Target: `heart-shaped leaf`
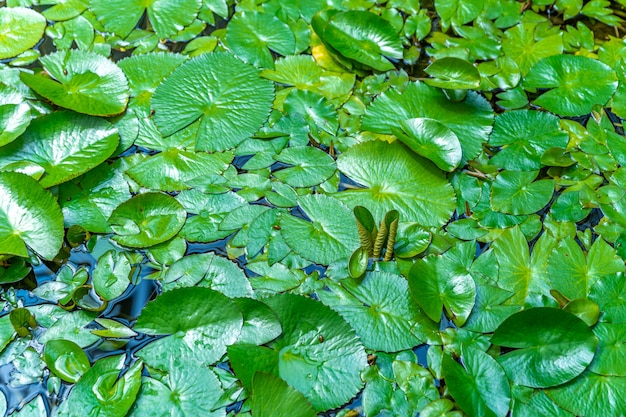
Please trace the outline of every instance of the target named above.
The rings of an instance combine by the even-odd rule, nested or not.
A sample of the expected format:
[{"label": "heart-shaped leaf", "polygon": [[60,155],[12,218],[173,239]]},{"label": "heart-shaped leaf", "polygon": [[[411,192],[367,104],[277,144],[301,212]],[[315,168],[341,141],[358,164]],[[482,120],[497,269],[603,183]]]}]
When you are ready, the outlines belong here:
[{"label": "heart-shaped leaf", "polygon": [[0,59],[4,59],[14,57],[36,45],[41,38],[46,27],[46,19],[39,13],[34,10],[23,7],[5,7],[0,8],[0,28],[2,28],[0,39]]}]

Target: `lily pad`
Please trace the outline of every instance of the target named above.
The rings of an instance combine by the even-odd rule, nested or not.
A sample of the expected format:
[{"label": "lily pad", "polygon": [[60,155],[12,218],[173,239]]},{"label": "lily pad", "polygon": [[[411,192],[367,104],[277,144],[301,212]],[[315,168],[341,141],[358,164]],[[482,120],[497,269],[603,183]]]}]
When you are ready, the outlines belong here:
[{"label": "lily pad", "polygon": [[514,314],[504,321],[496,330],[491,340],[493,344],[515,349],[497,358],[498,362],[503,366],[509,378],[517,384],[539,388],[547,388],[565,383],[580,375],[593,360],[598,340],[589,327],[579,318],[563,310],[544,307],[527,309]]},{"label": "lily pad", "polygon": [[95,117],[82,115],[71,112],[61,111],[42,116],[34,120],[26,130],[22,136],[0,149],[0,167],[25,161],[42,167],[45,171],[44,175],[39,179],[40,184],[46,188],[68,181],[92,169],[106,160],[115,150],[119,142],[119,135],[116,129],[104,119]]},{"label": "lily pad", "polygon": [[286,183],[294,187],[309,187],[318,185],[332,176],[336,169],[336,164],[332,157],[324,152],[314,147],[307,146],[305,147],[291,147],[284,150],[279,154],[274,157],[277,161],[292,165],[291,167],[281,169],[273,172],[273,176]]},{"label": "lily pad", "polygon": [[267,305],[260,301],[249,298],[236,298],[235,302],[244,315],[244,321],[242,330],[237,343],[262,345],[269,342],[279,337],[282,332],[282,328],[276,315]]},{"label": "lily pad", "polygon": [[454,360],[446,353],[443,357],[443,372],[447,388],[452,396],[461,408],[469,415],[491,417],[503,417],[507,415],[511,398],[509,383],[501,366],[488,354],[475,348],[468,348],[463,350],[462,357],[465,368]]},{"label": "lily pad", "polygon": [[409,349],[426,342],[432,335],[438,333],[434,322],[430,321],[415,304],[410,295],[407,281],[399,275],[383,272],[370,272],[361,280],[342,280],[341,285],[337,284],[329,285],[330,291],[318,291],[317,294],[322,302],[341,314],[357,333],[366,347],[377,351],[394,352]]},{"label": "lily pad", "polygon": [[0,83],[0,146],[6,145],[21,135],[26,129],[30,123],[31,119],[31,111],[29,106],[21,92],[10,86]]},{"label": "lily pad", "polygon": [[534,181],[538,175],[538,171],[527,171],[523,172],[509,171],[502,171],[496,178],[491,189],[491,205],[494,210],[504,213],[516,215],[531,214],[540,210],[550,202],[554,191],[554,180],[549,179]]},{"label": "lily pad", "polygon": [[262,68],[274,68],[274,59],[271,52],[272,51],[284,56],[290,55],[295,53],[296,46],[294,34],[286,23],[269,13],[243,12],[234,16],[228,23],[226,31],[226,41],[230,49],[240,58],[246,62]]},{"label": "lily pad", "polygon": [[433,119],[425,118],[415,118],[404,121],[400,121],[401,130],[391,128],[397,138],[412,150],[418,154],[430,160],[438,166],[442,170],[450,172],[457,168],[461,161],[462,157],[462,151],[460,143],[455,133],[445,125]]},{"label": "lily pad", "polygon": [[469,272],[476,250],[474,241],[462,242],[442,255],[432,255],[418,260],[411,268],[409,274],[409,284],[413,298],[424,310],[428,317],[434,321],[440,320],[444,305],[449,316],[457,326],[462,327],[467,319],[474,305],[476,294],[476,286],[472,277]]},{"label": "lily pad", "polygon": [[152,99],[152,108],[155,112],[154,121],[163,135],[168,136],[199,120],[195,150],[223,150],[236,146],[259,129],[269,114],[273,99],[273,87],[271,82],[260,78],[258,69],[242,62],[229,53],[210,53],[193,59],[179,66],[156,90]]},{"label": "lily pad", "polygon": [[468,61],[454,57],[443,57],[435,61],[423,70],[434,78],[423,81],[430,86],[447,89],[477,89],[480,85],[481,77],[477,68]]},{"label": "lily pad", "polygon": [[150,366],[162,369],[168,369],[171,355],[197,361],[198,366],[211,364],[218,360],[226,351],[226,346],[236,341],[240,333],[243,322],[242,314],[233,301],[217,291],[206,288],[180,288],[161,294],[144,308],[133,329],[150,335],[169,335],[145,346],[137,354],[145,360]]},{"label": "lily pad", "polygon": [[129,98],[128,83],[121,69],[108,59],[94,52],[73,49],[52,53],[39,59],[45,70],[38,74],[31,74],[23,71],[20,75],[22,81],[42,96],[59,106],[81,113],[100,116],[108,116],[118,114],[124,111]]},{"label": "lily pad", "polygon": [[468,92],[466,97],[463,101],[455,102],[448,100],[442,91],[420,82],[409,83],[403,92],[393,89],[389,89],[378,97],[367,109],[362,119],[362,129],[378,133],[389,134],[393,133],[392,129],[398,126],[400,121],[415,118],[430,118],[444,124],[456,134],[463,151],[463,161],[471,160],[479,154],[482,148],[482,143],[487,141],[493,121],[494,113],[487,101],[481,96],[474,92]]},{"label": "lily pad", "polygon": [[72,383],[76,383],[91,366],[87,355],[79,346],[72,342],[67,340],[51,340],[46,343],[43,355],[45,361],[50,371],[66,382]]},{"label": "lily pad", "polygon": [[149,247],[168,240],[177,234],[185,222],[187,214],[178,201],[169,195],[158,193],[144,193],[136,196],[118,206],[111,215],[108,221],[111,227],[116,234],[114,238],[120,244],[131,247]]},{"label": "lily pad", "polygon": [[317,414],[311,405],[302,394],[292,387],[288,385],[285,381],[277,377],[267,373],[257,372],[253,378],[252,387],[251,411],[255,417],[273,417],[279,415],[287,415],[295,417],[315,417]]},{"label": "lily pad", "polygon": [[209,417],[223,417],[225,414],[224,410],[214,410],[215,406],[223,392],[218,379],[212,370],[181,361],[178,357],[173,357],[167,374],[157,379],[150,377],[143,377],[139,394],[129,416],[154,416],[168,414],[173,416],[198,415]]},{"label": "lily pad", "polygon": [[536,170],[542,168],[541,157],[549,148],[556,147],[563,148],[567,145],[569,138],[568,134],[560,128],[559,118],[549,113],[532,110],[518,110],[504,113],[496,117],[493,131],[489,139],[489,145],[500,147],[499,152],[490,159],[490,164],[513,171],[521,171]]},{"label": "lily pad", "polygon": [[363,387],[359,374],[367,365],[365,349],[354,331],[338,314],[322,304],[309,298],[288,294],[282,294],[264,300],[278,316],[283,327],[283,334],[269,346],[279,352],[278,372],[280,377],[303,394],[318,412],[338,407],[354,396]]},{"label": "lily pad", "polygon": [[125,39],[137,25],[141,17],[146,13],[152,27],[159,38],[163,39],[176,34],[186,26],[190,25],[196,17],[202,4],[202,0],[181,0],[175,3],[167,0],[156,0],[147,2],[140,0],[111,0],[105,3],[96,1],[89,2],[90,9],[107,30],[115,33]]},{"label": "lily pad", "polygon": [[4,59],[14,57],[36,45],[43,35],[46,25],[46,19],[39,13],[34,10],[23,7],[5,7],[0,8],[0,59]]},{"label": "lily pad", "polygon": [[298,204],[311,221],[288,215],[282,216],[281,223],[281,233],[285,241],[294,252],[313,262],[326,265],[341,259],[347,259],[359,245],[359,241],[354,218],[351,211],[343,204],[335,199],[324,195],[309,195],[298,198]]},{"label": "lily pad", "polygon": [[141,385],[142,362],[138,361],[133,364],[120,376],[125,362],[125,355],[118,355],[104,358],[99,360],[89,369],[72,389],[67,398],[56,412],[57,416],[71,416],[82,415],[87,408],[100,417],[111,417],[126,413],[134,402]]},{"label": "lily pad", "polygon": [[388,21],[368,11],[353,10],[333,13],[334,12],[323,11],[323,16],[318,13],[317,17],[321,20],[330,14],[329,19],[318,25],[312,24],[318,36],[345,57],[366,65],[379,71],[385,71],[395,69],[394,64],[388,59],[399,59],[403,57],[401,41],[397,33]]},{"label": "lily pad", "polygon": [[543,59],[532,67],[524,80],[524,89],[551,89],[538,97],[533,103],[555,113],[565,116],[578,116],[590,113],[594,105],[604,105],[611,97],[617,88],[618,82],[615,72],[607,65],[597,60],[588,57],[569,55],[555,55]]},{"label": "lily pad", "polygon": [[54,197],[33,179],[23,174],[10,172],[0,172],[0,203],[0,258],[4,255],[16,255],[22,257],[29,257],[27,246],[42,257],[51,260],[56,256],[62,244],[64,232],[62,213]]},{"label": "lily pad", "polygon": [[370,210],[376,219],[381,220],[388,211],[397,210],[403,222],[415,222],[425,226],[441,226],[449,219],[456,205],[453,189],[438,169],[428,161],[410,152],[400,143],[387,143],[380,141],[371,141],[353,146],[338,158],[338,167],[341,172],[357,183],[367,188],[348,189],[334,194],[334,197],[352,207],[360,205]]}]

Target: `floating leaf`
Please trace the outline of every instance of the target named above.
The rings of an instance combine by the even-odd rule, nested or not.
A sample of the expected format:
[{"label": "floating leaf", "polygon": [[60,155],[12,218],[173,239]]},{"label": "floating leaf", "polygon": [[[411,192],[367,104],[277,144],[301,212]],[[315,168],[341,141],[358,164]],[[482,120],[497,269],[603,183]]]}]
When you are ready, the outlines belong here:
[{"label": "floating leaf", "polygon": [[491,189],[491,204],[494,210],[504,213],[516,215],[529,214],[535,213],[547,205],[552,197],[554,190],[554,180],[549,179],[534,181],[538,175],[538,171],[527,171],[523,172],[509,171],[502,171],[496,178]]},{"label": "floating leaf", "polygon": [[584,56],[564,55],[556,55],[544,59],[534,65],[524,79],[524,85],[526,89],[532,88],[551,89],[534,100],[534,104],[541,106],[548,110],[564,116],[578,116],[590,113],[594,105],[604,105],[611,97],[617,88],[617,78],[615,72],[609,67],[601,62]]},{"label": "floating leaf", "polygon": [[97,294],[105,300],[109,301],[121,296],[130,284],[130,276],[132,268],[131,261],[126,253],[117,253],[112,249],[98,258],[96,265],[92,272],[92,285]]},{"label": "floating leaf", "polygon": [[272,175],[282,181],[294,187],[309,187],[318,185],[332,176],[336,169],[336,165],[331,156],[320,150],[313,147],[308,146],[304,147],[292,147],[285,149],[279,154],[274,157],[277,161],[294,166],[285,168],[272,172]]},{"label": "floating leaf", "polygon": [[269,13],[244,12],[235,15],[229,22],[226,31],[226,41],[230,49],[242,60],[258,67],[274,68],[274,59],[271,53],[273,51],[284,56],[294,54],[296,47],[294,35],[290,28],[286,23]]},{"label": "floating leaf", "polygon": [[124,111],[129,98],[128,82],[120,68],[108,59],[96,53],[74,49],[52,53],[39,59],[46,71],[34,75],[24,71],[20,75],[22,81],[38,93],[58,106],[90,115],[105,116],[118,114]]},{"label": "floating leaf", "polygon": [[399,275],[383,272],[370,272],[361,280],[342,280],[341,284],[329,285],[330,291],[318,291],[317,294],[322,302],[341,314],[357,333],[366,347],[370,349],[387,352],[395,352],[412,348],[427,341],[436,331],[434,323],[427,319],[413,301],[410,295],[407,281]]},{"label": "floating leaf", "polygon": [[563,148],[567,145],[569,138],[567,133],[561,130],[558,117],[546,112],[531,110],[518,110],[504,113],[496,117],[493,131],[489,139],[489,145],[502,148],[490,160],[490,164],[513,171],[523,171],[536,170],[542,168],[541,157],[549,148],[558,147]]},{"label": "floating leaf", "polygon": [[282,332],[282,328],[275,313],[265,304],[259,301],[248,298],[239,298],[234,301],[243,313],[244,321],[241,333],[237,342],[244,343],[261,345],[269,342],[280,336]]},{"label": "floating leaf", "polygon": [[620,323],[599,323],[592,329],[599,341],[598,349],[589,370],[595,373],[608,376],[613,376],[626,377],[626,364],[623,360],[626,350],[626,324]]},{"label": "floating leaf", "polygon": [[22,7],[5,7],[0,8],[0,28],[2,28],[0,39],[0,59],[4,59],[14,57],[36,45],[41,38],[46,27],[46,19],[40,14],[33,10]]},{"label": "floating leaf", "polygon": [[348,258],[359,245],[358,237],[353,215],[347,207],[333,198],[323,195],[309,195],[298,198],[298,203],[311,221],[307,221],[293,216],[282,216],[281,223],[281,233],[285,241],[294,252],[313,262],[326,265],[339,260]]},{"label": "floating leaf", "polygon": [[43,353],[43,357],[49,369],[57,376],[66,382],[72,383],[76,383],[91,366],[87,355],[79,346],[72,342],[67,340],[51,340],[46,343],[45,348]]},{"label": "floating leaf", "polygon": [[541,26],[533,22],[528,22],[524,23],[520,23],[506,31],[502,40],[502,48],[506,56],[515,61],[521,70],[522,75],[526,75],[531,68],[542,59],[553,55],[557,55],[563,53],[563,46],[562,33],[545,33]]},{"label": "floating leaf", "polygon": [[186,212],[174,198],[166,194],[154,193],[144,193],[136,196],[118,206],[113,212],[108,220],[111,227],[116,234],[114,239],[122,245],[132,247],[145,247],[152,246],[170,239],[177,234],[185,222]]},{"label": "floating leaf", "polygon": [[442,255],[430,256],[418,260],[411,268],[409,274],[409,283],[413,299],[423,308],[425,313],[434,321],[439,321],[444,306],[449,316],[457,326],[462,327],[473,308],[476,295],[476,286],[472,277],[469,272],[476,250],[474,241],[459,243],[459,244]]},{"label": "floating leaf", "polygon": [[45,259],[52,260],[57,254],[62,244],[64,234],[62,213],[54,197],[33,179],[23,174],[10,172],[0,172],[0,202],[0,255],[16,255],[22,257],[28,257],[27,246]]},{"label": "floating leaf", "polygon": [[175,4],[167,0],[156,0],[148,2],[140,0],[111,0],[105,3],[94,1],[89,3],[90,9],[107,30],[115,33],[125,39],[137,25],[141,17],[146,13],[152,27],[161,40],[174,35],[194,21],[202,4],[202,0],[180,0]]},{"label": "floating leaf", "polygon": [[502,417],[507,415],[511,398],[509,383],[501,366],[488,354],[475,348],[468,348],[463,350],[462,357],[465,368],[455,361],[446,353],[443,357],[443,372],[446,385],[457,404],[469,415],[491,417],[495,416]]},{"label": "floating leaf", "polygon": [[57,416],[70,416],[83,415],[86,409],[97,410],[97,415],[101,417],[111,417],[126,413],[134,402],[141,385],[142,362],[138,361],[133,364],[120,376],[121,371],[125,362],[125,355],[117,355],[100,359],[89,369],[72,389],[67,398],[56,412]]},{"label": "floating leaf", "polygon": [[330,18],[319,25],[314,23],[313,27],[319,37],[344,56],[380,71],[387,71],[395,68],[393,64],[386,58],[399,59],[403,57],[401,40],[389,22],[373,13],[359,10],[341,12],[333,11],[323,11],[324,15],[318,13],[317,17],[322,20],[326,17]]},{"label": "floating leaf", "polygon": [[563,310],[543,307],[530,309],[514,314],[504,321],[496,330],[491,340],[493,344],[515,349],[498,357],[498,362],[503,366],[509,378],[517,384],[539,388],[544,388],[559,385],[571,380],[582,373],[592,361],[598,341],[589,327],[577,317]]},{"label": "floating leaf", "polygon": [[22,136],[0,149],[0,166],[27,161],[43,168],[45,172],[39,181],[42,186],[46,188],[68,181],[92,169],[106,160],[116,148],[119,142],[119,135],[116,129],[108,122],[100,118],[62,111],[42,116],[33,121]]},{"label": "floating leaf", "polygon": [[460,143],[455,133],[445,125],[433,119],[423,118],[414,118],[399,122],[402,130],[391,128],[395,136],[412,150],[418,154],[434,162],[440,169],[450,172],[457,168],[461,161],[462,157],[462,151]]},{"label": "floating leaf", "polygon": [[278,366],[279,376],[303,394],[318,412],[338,407],[346,402],[360,390],[363,385],[358,374],[367,366],[365,350],[354,331],[338,314],[322,304],[309,298],[288,294],[281,294],[265,300],[278,316],[283,327],[283,334],[269,346],[279,353]]},{"label": "floating leaf", "polygon": [[494,113],[487,101],[481,96],[473,92],[468,92],[466,97],[463,101],[455,102],[448,100],[441,90],[435,88],[419,82],[409,83],[403,92],[393,89],[389,89],[378,97],[368,108],[362,119],[362,129],[385,134],[391,134],[393,128],[398,126],[400,121],[415,118],[428,118],[433,119],[445,125],[455,133],[461,145],[463,152],[463,161],[471,160],[478,155],[482,147],[482,142],[486,142],[491,129]]},{"label": "floating leaf", "polygon": [[381,219],[388,211],[397,210],[403,222],[416,222],[423,225],[440,226],[448,220],[455,206],[454,193],[447,181],[437,169],[427,161],[411,153],[400,143],[389,144],[381,141],[372,141],[353,146],[338,158],[338,169],[351,179],[368,188],[350,189],[336,193],[334,197],[344,202],[350,207],[360,205],[368,208],[373,214],[374,218]]},{"label": "floating leaf", "polygon": [[[0,146],[3,146],[11,142],[22,134],[26,129],[30,123],[31,119],[31,111],[29,106],[21,92],[10,86],[0,83]],[[6,9],[0,9],[1,11]]]},{"label": "floating leaf", "polygon": [[253,376],[252,389],[251,410],[255,417],[273,417],[277,415],[287,415],[301,417],[314,417],[318,415],[310,404],[302,394],[290,386],[283,380],[277,377],[266,373],[258,372]]},{"label": "floating leaf", "polygon": [[134,329],[150,335],[169,335],[142,348],[137,354],[151,366],[167,370],[172,354],[188,360],[194,360],[199,364],[211,364],[218,360],[226,351],[226,345],[236,342],[242,327],[243,321],[242,314],[233,301],[222,294],[207,288],[180,288],[160,294],[155,300],[147,304],[140,315]]},{"label": "floating leaf", "polygon": [[213,53],[199,56],[179,66],[156,90],[152,99],[152,107],[155,112],[154,121],[163,135],[168,136],[199,120],[196,144],[196,150],[224,150],[235,146],[257,131],[265,120],[270,110],[273,98],[273,87],[271,82],[260,78],[258,70],[251,65],[245,64],[229,53]]},{"label": "floating leaf", "polygon": [[425,83],[431,86],[446,89],[475,89],[479,87],[481,79],[479,71],[476,67],[466,60],[454,57],[443,57],[435,61],[423,70],[434,78],[424,80]]}]

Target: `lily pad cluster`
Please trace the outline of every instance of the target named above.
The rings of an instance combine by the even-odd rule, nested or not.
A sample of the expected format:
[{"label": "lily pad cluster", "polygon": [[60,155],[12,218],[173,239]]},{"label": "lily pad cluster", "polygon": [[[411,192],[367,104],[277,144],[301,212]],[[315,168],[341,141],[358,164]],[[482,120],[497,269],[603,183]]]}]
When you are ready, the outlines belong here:
[{"label": "lily pad cluster", "polygon": [[214,416],[503,416],[625,416],[626,356],[626,140],[621,119],[626,116],[624,1],[380,1],[288,0],[8,1],[0,6],[0,376],[0,416],[138,416],[172,414]]}]

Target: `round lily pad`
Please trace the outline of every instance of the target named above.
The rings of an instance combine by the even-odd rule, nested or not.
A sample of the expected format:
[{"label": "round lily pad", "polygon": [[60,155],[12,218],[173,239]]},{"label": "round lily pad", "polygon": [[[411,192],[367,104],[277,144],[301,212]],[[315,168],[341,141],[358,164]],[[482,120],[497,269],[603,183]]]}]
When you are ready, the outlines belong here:
[{"label": "round lily pad", "polygon": [[348,189],[337,193],[333,196],[350,207],[363,206],[370,210],[377,221],[382,220],[387,211],[398,210],[402,222],[415,222],[425,226],[441,226],[449,219],[456,205],[453,189],[440,171],[430,162],[411,152],[400,143],[396,142],[390,144],[382,141],[371,141],[353,146],[338,158],[338,167],[341,172],[357,183],[367,188]]},{"label": "round lily pad", "polygon": [[64,232],[62,212],[52,194],[44,189],[33,179],[23,174],[10,172],[0,172],[0,226],[0,259],[4,255],[15,255],[28,258],[27,246],[42,257],[51,260],[56,256],[62,244]]},{"label": "round lily pad", "polygon": [[598,340],[589,327],[580,319],[572,314],[560,309],[542,307],[529,309],[514,314],[505,320],[496,330],[491,340],[493,344],[515,349],[497,358],[498,362],[503,366],[509,378],[517,384],[539,388],[544,388],[559,385],[571,380],[582,373],[593,359]]},{"label": "round lily pad", "polygon": [[77,345],[73,342],[66,340],[51,340],[46,343],[43,355],[44,360],[49,369],[57,376],[66,382],[72,383],[76,383],[91,366],[86,353]]},{"label": "round lily pad", "polygon": [[432,334],[436,334],[438,329],[435,325],[419,308],[411,297],[407,281],[401,276],[385,272],[370,272],[361,280],[343,280],[341,285],[337,284],[330,286],[330,291],[317,291],[318,296],[324,303],[342,315],[357,333],[366,347],[377,351],[394,352],[409,349],[426,342]]},{"label": "round lily pad", "polygon": [[91,115],[104,116],[116,115],[124,111],[129,98],[128,83],[121,69],[111,61],[103,56],[94,52],[73,49],[56,52],[45,56],[39,59],[45,71],[35,74],[21,72],[20,77],[22,81],[42,96],[59,106],[79,112]]},{"label": "round lily pad", "polygon": [[436,60],[423,71],[433,77],[432,79],[426,79],[425,83],[431,86],[447,89],[475,89],[479,87],[481,79],[478,69],[468,61],[454,57],[444,57]]},{"label": "round lily pad", "polygon": [[110,216],[108,221],[115,234],[114,239],[122,245],[132,247],[149,247],[168,240],[177,234],[185,222],[187,213],[176,199],[166,194],[156,193],[144,193],[136,196],[119,205]]},{"label": "round lily pad", "polygon": [[323,182],[332,176],[336,169],[336,164],[332,157],[319,149],[309,146],[304,147],[292,147],[285,149],[279,154],[274,157],[276,160],[293,166],[276,171],[272,173],[278,179],[294,187],[309,187],[317,185]]},{"label": "round lily pad", "polygon": [[119,134],[112,124],[104,119],[70,112],[64,111],[47,114],[33,120],[22,136],[0,149],[0,167],[15,163],[20,163],[26,161],[42,167],[45,172],[39,181],[42,186],[46,188],[62,183],[77,177],[104,162],[115,150],[119,142]]},{"label": "round lily pad", "polygon": [[618,80],[614,71],[608,65],[586,56],[569,55],[555,55],[543,59],[533,66],[524,79],[524,89],[550,89],[534,100],[535,104],[560,115],[567,116],[579,116],[589,114],[594,105],[604,105],[611,97],[618,87]]},{"label": "round lily pad", "polygon": [[463,151],[463,161],[471,160],[479,154],[482,148],[482,143],[487,141],[493,121],[494,113],[490,105],[483,97],[472,91],[468,92],[466,98],[459,102],[453,102],[447,99],[441,90],[419,82],[409,83],[404,92],[394,89],[389,89],[378,97],[368,108],[362,119],[362,129],[378,133],[389,134],[393,133],[392,129],[399,126],[400,121],[415,118],[428,118],[436,120],[450,128],[457,136]]},{"label": "round lily pad", "polygon": [[540,210],[551,201],[554,190],[554,180],[548,179],[534,181],[538,174],[538,171],[526,171],[522,172],[510,171],[502,171],[497,177],[492,186],[491,191],[491,205],[494,210],[504,213],[516,215],[531,214]]},{"label": "round lily pad", "polygon": [[272,82],[259,78],[259,71],[252,66],[244,63],[229,53],[209,53],[193,59],[179,66],[156,90],[152,99],[155,123],[164,136],[168,136],[184,128],[197,121],[199,122],[196,145],[196,150],[222,150],[234,147],[259,129],[269,114],[274,96]]},{"label": "round lily pad", "polygon": [[0,83],[0,146],[6,145],[22,134],[26,129],[30,123],[31,119],[31,114],[30,107],[21,92],[14,88]]},{"label": "round lily pad", "polygon": [[278,371],[280,377],[303,394],[318,412],[338,407],[346,402],[355,395],[363,385],[359,375],[367,365],[366,354],[362,344],[352,328],[333,310],[312,299],[290,294],[282,294],[264,300],[278,316],[283,327],[283,334],[269,346],[279,352]]},{"label": "round lily pad", "polygon": [[359,245],[359,240],[355,221],[351,211],[345,205],[333,198],[323,195],[309,195],[298,198],[298,203],[311,222],[293,216],[283,215],[280,223],[281,233],[285,241],[293,251],[311,262],[327,265],[341,259],[347,259]]},{"label": "round lily pad", "polygon": [[295,416],[302,417],[315,417],[317,414],[311,405],[302,394],[292,387],[288,385],[285,381],[273,375],[261,372],[256,372],[253,378],[252,387],[251,411],[255,417]]},{"label": "round lily pad", "polygon": [[46,25],[46,19],[39,13],[31,9],[20,7],[9,7],[5,6],[0,9],[0,59],[4,59],[14,57],[36,45],[43,35]]}]

